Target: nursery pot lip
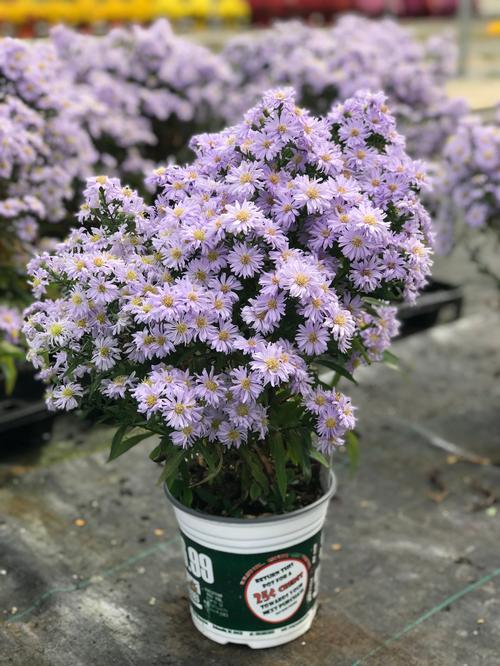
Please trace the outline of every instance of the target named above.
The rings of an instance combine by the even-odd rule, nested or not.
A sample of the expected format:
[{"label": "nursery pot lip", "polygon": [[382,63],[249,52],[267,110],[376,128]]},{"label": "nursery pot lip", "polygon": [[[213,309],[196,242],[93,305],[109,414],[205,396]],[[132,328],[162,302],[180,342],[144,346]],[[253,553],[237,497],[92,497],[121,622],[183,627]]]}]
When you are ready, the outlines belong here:
[{"label": "nursery pot lip", "polygon": [[337,482],[336,477],[332,469],[321,473],[320,478],[323,487],[327,486],[322,496],[312,503],[291,512],[255,518],[237,518],[213,515],[187,507],[171,495],[166,483],[163,484],[164,491],[167,498],[174,506],[176,509],[202,519],[216,523],[236,524],[240,525],[259,524],[274,522],[290,519],[297,517],[312,510],[325,502],[329,501],[336,491],[337,487]]}]

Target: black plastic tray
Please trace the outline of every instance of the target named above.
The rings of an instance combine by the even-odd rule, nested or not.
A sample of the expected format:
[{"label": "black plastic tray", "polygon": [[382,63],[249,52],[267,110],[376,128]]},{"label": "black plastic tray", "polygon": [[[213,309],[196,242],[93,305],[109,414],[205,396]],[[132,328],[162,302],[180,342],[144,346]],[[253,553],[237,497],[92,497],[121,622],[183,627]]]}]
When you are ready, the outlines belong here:
[{"label": "black plastic tray", "polygon": [[398,317],[401,323],[400,338],[420,332],[437,325],[451,322],[460,318],[463,310],[464,295],[462,287],[439,281],[433,280],[424,290],[414,305],[400,305],[398,309]]},{"label": "black plastic tray", "polygon": [[35,372],[30,366],[26,365],[20,368],[13,396],[6,396],[3,387],[0,390],[0,453],[11,451],[13,446],[28,446],[43,443],[50,435],[54,418],[54,414],[48,411],[43,400],[44,388],[43,384],[35,379]]}]

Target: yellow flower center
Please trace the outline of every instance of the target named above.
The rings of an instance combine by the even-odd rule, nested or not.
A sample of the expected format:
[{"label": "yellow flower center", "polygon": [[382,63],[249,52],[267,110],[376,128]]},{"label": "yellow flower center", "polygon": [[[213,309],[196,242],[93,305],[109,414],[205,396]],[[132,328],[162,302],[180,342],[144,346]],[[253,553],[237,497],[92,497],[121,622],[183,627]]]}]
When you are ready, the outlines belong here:
[{"label": "yellow flower center", "polygon": [[194,233],[193,231],[193,236],[195,240],[201,241],[205,240],[206,236],[206,232],[202,229],[195,229]]},{"label": "yellow flower center", "polygon": [[250,218],[250,213],[246,210],[239,210],[235,216],[236,219],[241,222],[247,222]]},{"label": "yellow flower center", "polygon": [[271,358],[265,361],[266,366],[268,370],[272,371],[270,372],[275,372],[279,369],[280,365],[279,359]]},{"label": "yellow flower center", "polygon": [[335,316],[332,322],[338,326],[345,326],[347,322],[345,315],[338,313],[340,314],[335,315]]},{"label": "yellow flower center", "polygon": [[310,280],[308,276],[304,274],[300,273],[298,273],[295,277],[295,284],[301,287],[302,287],[306,286],[309,282]]},{"label": "yellow flower center", "polygon": [[306,196],[310,199],[315,199],[319,197],[319,191],[317,187],[313,186],[309,186],[305,191]]},{"label": "yellow flower center", "polygon": [[64,330],[64,326],[60,323],[55,323],[50,326],[49,331],[52,336],[57,336],[61,334]]},{"label": "yellow flower center", "polygon": [[162,305],[166,307],[172,307],[174,300],[172,296],[170,295],[164,295],[162,298]]}]

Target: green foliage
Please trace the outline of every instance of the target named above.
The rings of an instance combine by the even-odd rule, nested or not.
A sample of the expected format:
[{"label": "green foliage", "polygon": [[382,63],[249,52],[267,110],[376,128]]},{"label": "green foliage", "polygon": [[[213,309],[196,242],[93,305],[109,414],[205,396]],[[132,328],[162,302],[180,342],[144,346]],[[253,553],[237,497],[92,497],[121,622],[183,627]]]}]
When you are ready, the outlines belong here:
[{"label": "green foliage", "polygon": [[[217,515],[238,517],[289,512],[315,501],[322,493],[319,477],[321,467],[329,468],[331,463],[316,447],[312,434],[312,428],[298,398],[282,388],[268,394],[269,434],[265,440],[251,440],[237,449],[230,449],[217,442],[200,440],[192,448],[182,449],[172,444],[164,426],[153,419],[147,420],[137,418],[132,422],[126,420],[131,411],[122,406],[110,406],[105,410],[115,422],[121,420],[122,424],[116,432],[112,440],[109,460],[113,460],[152,435],[157,433],[160,437],[150,454],[150,458],[163,466],[158,483],[166,483],[173,496],[186,506]],[[347,452],[357,461],[357,440],[349,435]]]},{"label": "green foliage", "polygon": [[377,133],[373,133],[368,137],[366,141],[367,145],[378,150],[379,152],[384,151],[387,145],[387,141],[385,140],[383,136]]},{"label": "green foliage", "polygon": [[350,431],[352,432],[347,433],[346,440],[346,448],[352,473],[355,473],[358,467],[359,461],[359,440],[358,436],[355,431]]},{"label": "green foliage", "polygon": [[395,370],[400,370],[399,358],[388,350],[385,350],[383,356],[383,363],[389,367]]},{"label": "green foliage", "polygon": [[113,460],[117,458],[140,442],[147,438],[151,437],[152,433],[147,431],[139,433],[125,439],[124,436],[129,426],[121,426],[117,431],[113,439],[109,456],[109,461]]},{"label": "green foliage", "polygon": [[0,342],[0,375],[3,380],[6,394],[11,395],[14,389],[17,378],[17,370],[16,361],[21,361],[25,355],[22,349],[4,340]]},{"label": "green foliage", "polygon": [[329,369],[334,370],[336,374],[347,379],[357,385],[357,383],[352,374],[348,372],[342,364],[338,362],[334,359],[326,355],[320,355],[315,361],[315,365]]},{"label": "green foliage", "polygon": [[303,428],[278,431],[274,430],[265,442],[246,443],[238,450],[214,450],[213,443],[200,443],[191,449],[184,450],[163,442],[150,454],[155,460],[163,451],[165,462],[159,481],[166,482],[171,493],[182,503],[197,509],[218,515],[237,517],[289,512],[313,501],[321,495],[319,480],[319,470],[321,466],[329,467],[329,463],[323,455],[315,449],[308,430]]}]

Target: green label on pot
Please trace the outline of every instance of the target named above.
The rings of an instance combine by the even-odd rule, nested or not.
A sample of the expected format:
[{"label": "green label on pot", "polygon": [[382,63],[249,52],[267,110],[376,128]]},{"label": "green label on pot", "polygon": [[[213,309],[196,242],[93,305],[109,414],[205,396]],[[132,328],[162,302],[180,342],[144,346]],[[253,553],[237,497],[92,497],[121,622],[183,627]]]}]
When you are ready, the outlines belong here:
[{"label": "green label on pot", "polygon": [[191,605],[195,614],[201,621],[234,634],[246,632],[256,633],[269,632],[295,623],[305,616],[314,605],[318,591],[321,531],[311,538],[286,550],[246,555],[222,552],[197,544],[183,534],[185,559]]}]

